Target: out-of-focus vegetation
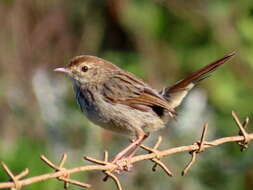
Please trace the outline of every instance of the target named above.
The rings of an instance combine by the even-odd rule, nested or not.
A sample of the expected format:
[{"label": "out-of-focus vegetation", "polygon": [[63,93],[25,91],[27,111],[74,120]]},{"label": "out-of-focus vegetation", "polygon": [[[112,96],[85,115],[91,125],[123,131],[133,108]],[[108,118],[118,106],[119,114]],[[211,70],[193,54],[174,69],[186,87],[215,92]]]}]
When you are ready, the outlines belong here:
[{"label": "out-of-focus vegetation", "polygon": [[[151,144],[160,133],[164,136],[163,148],[189,144],[199,138],[203,124],[208,121],[210,125],[208,133],[209,139],[238,134],[230,115],[231,110],[237,111],[242,118],[248,115],[252,118],[253,104],[253,1],[217,0],[208,1],[196,0],[191,1],[141,0],[109,0],[105,1],[83,0],[66,1],[54,0],[1,0],[0,6],[0,159],[8,164],[14,172],[19,172],[26,167],[30,168],[30,175],[38,175],[49,170],[39,159],[39,154],[44,154],[56,161],[64,151],[69,154],[68,168],[84,164],[81,158],[83,154],[100,157],[105,148],[113,155],[128,143],[127,139],[103,130],[88,122],[79,110],[74,99],[70,79],[53,72],[54,68],[65,64],[74,56],[82,54],[92,54],[106,59],[143,78],[155,87],[159,89],[176,81],[199,68],[233,51],[237,52],[236,57],[217,71],[190,94],[178,110],[179,116],[178,121],[173,123],[171,127],[155,134],[146,143]],[[242,154],[234,143],[203,152],[187,177],[180,177],[180,172],[190,157],[186,154],[173,155],[165,160],[177,176],[169,178],[161,171],[151,173],[151,164],[146,163],[137,165],[132,172],[122,175],[121,180],[126,189],[188,189],[200,190],[217,189],[253,189],[253,146]],[[102,174],[94,173],[87,173],[76,176],[80,180],[94,184],[93,189],[115,189],[113,182],[102,183]],[[32,185],[25,189],[58,189],[63,186],[54,180],[44,182]],[[1,170],[0,181],[7,180],[7,176]],[[76,186],[69,189],[78,189]]]}]

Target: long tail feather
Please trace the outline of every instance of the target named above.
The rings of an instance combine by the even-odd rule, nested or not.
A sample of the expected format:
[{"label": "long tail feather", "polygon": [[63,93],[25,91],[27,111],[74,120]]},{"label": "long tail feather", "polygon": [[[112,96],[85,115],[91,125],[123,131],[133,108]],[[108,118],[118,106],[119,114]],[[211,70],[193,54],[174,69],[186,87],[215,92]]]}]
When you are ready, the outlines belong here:
[{"label": "long tail feather", "polygon": [[215,71],[218,67],[222,65],[231,58],[235,55],[235,52],[232,53],[210,64],[195,72],[186,78],[180,81],[173,86],[169,88],[170,93],[174,91],[178,91],[178,89],[181,89],[187,87],[190,83],[194,83],[194,84],[206,78],[211,72]]},{"label": "long tail feather", "polygon": [[190,90],[195,86],[195,84],[201,81],[210,76],[210,73],[216,70],[216,69],[227,61],[235,55],[235,52],[232,53],[206,66],[194,73],[182,80],[178,82],[174,85],[170,87],[168,87],[162,90],[160,93],[169,103],[172,108],[174,108],[181,104],[182,101],[189,91]]}]

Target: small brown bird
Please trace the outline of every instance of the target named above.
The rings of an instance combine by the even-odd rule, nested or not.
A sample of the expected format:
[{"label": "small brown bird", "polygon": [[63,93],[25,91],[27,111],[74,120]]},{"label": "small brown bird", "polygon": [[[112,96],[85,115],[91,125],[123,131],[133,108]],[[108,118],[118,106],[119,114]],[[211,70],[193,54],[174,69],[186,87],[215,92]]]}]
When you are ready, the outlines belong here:
[{"label": "small brown bird", "polygon": [[135,152],[137,148],[149,134],[166,126],[171,118],[176,118],[176,113],[175,108],[180,105],[182,101],[189,91],[199,82],[207,77],[213,71],[232,57],[236,53],[232,53],[212,63],[173,85],[165,88],[159,92],[154,89],[137,77],[121,69],[112,63],[97,57],[85,55],[73,58],[67,66],[55,69],[55,71],[67,73],[73,80],[74,89],[77,101],[83,113],[94,123],[102,127],[125,135],[136,136],[136,138],[133,142],[114,157],[111,163],[115,163],[123,158],[130,158]]}]

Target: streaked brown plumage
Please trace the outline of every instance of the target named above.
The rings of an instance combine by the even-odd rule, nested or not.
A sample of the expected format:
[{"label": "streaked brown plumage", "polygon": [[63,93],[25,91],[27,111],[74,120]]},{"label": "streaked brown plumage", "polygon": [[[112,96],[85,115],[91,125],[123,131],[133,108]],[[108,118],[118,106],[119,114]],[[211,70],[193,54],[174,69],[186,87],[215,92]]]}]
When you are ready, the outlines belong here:
[{"label": "streaked brown plumage", "polygon": [[183,99],[187,94],[197,83],[205,78],[218,67],[223,64],[235,54],[232,53],[208,65],[170,87],[165,88],[160,92],[158,92],[140,79],[130,73],[124,71],[115,65],[103,59],[93,56],[79,56],[72,59],[66,67],[56,69],[55,71],[66,72],[73,80],[76,97],[81,109],[90,120],[101,127],[127,135],[135,135],[137,138],[135,142],[125,149],[115,157],[114,161],[117,161],[134,150],[137,145],[141,143],[148,134],[166,126],[170,119],[176,117],[175,108],[180,105]]}]

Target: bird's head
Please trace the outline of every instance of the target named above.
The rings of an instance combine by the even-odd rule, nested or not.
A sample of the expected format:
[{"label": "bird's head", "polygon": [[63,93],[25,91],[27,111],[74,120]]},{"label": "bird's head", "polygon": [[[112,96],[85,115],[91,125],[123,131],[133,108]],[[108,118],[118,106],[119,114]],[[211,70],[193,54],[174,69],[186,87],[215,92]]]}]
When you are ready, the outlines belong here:
[{"label": "bird's head", "polygon": [[67,66],[54,69],[54,71],[58,72],[62,72],[66,73],[77,82],[81,84],[93,83],[94,82],[98,83],[105,80],[110,76],[116,71],[120,68],[107,61],[100,58],[94,56],[82,55],[83,56],[78,56],[73,58],[69,63]]}]

